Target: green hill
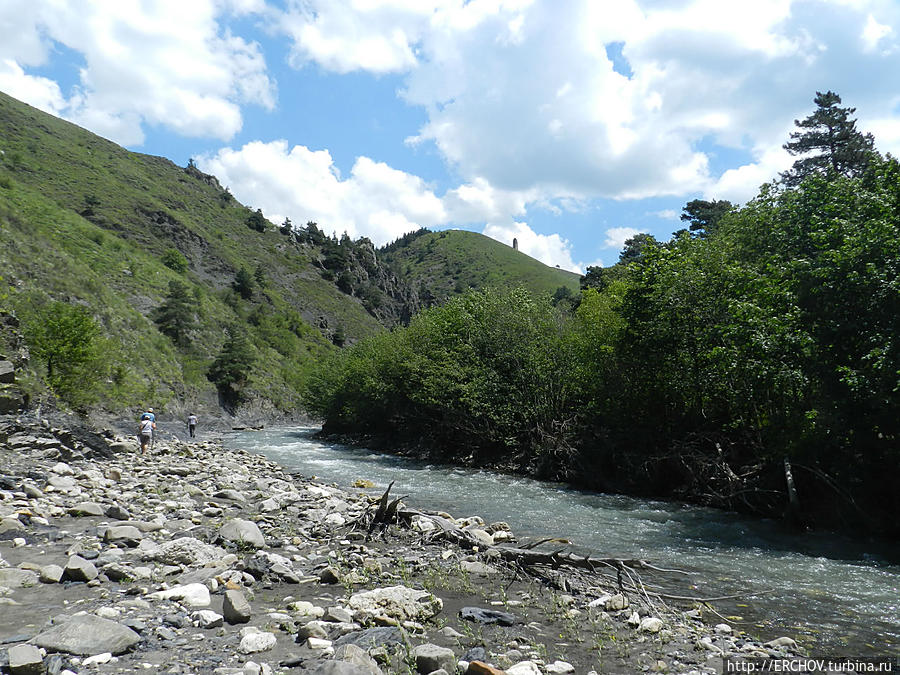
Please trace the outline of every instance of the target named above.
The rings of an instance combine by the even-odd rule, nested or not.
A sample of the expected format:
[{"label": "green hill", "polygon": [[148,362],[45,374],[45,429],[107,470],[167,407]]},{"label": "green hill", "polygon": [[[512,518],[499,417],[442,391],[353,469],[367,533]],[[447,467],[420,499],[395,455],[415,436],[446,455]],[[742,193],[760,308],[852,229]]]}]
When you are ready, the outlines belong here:
[{"label": "green hill", "polygon": [[419,231],[381,249],[382,259],[390,265],[398,275],[419,292],[419,296],[426,304],[439,303],[470,288],[522,286],[538,294],[553,294],[561,287],[568,288],[573,294],[579,291],[580,275],[544,264],[504,244],[482,234],[460,230],[450,230],[439,232]]},{"label": "green hill", "polygon": [[[52,401],[54,392],[76,408],[117,410],[149,404],[180,414],[189,408],[217,409],[222,404],[261,413],[297,410],[305,377],[316,362],[339,346],[408,321],[417,311],[473,287],[522,285],[541,293],[553,293],[562,286],[577,292],[579,275],[548,267],[484,235],[459,231],[415,233],[379,250],[367,240],[329,237],[313,222],[300,227],[268,223],[262,213],[237,202],[216,179],[193,166],[181,167],[164,158],[135,153],[0,93],[0,353],[17,365],[19,391],[39,400]],[[90,360],[82,354],[82,370],[69,368],[67,385],[59,377],[68,364],[50,362],[39,343],[65,324],[60,307],[80,307],[97,330]],[[226,366],[237,340],[249,377]],[[217,373],[227,373],[227,386],[207,378],[218,357]]]},{"label": "green hill", "polygon": [[[331,349],[336,332],[354,339],[383,329],[380,323],[361,304],[321,276],[319,261],[322,251],[270,226],[263,233],[247,227],[253,211],[235,201],[214,179],[190,166],[186,170],[163,158],[129,152],[78,127],[0,94],[0,262],[2,309],[13,310],[24,324],[52,299],[86,307],[99,324],[106,339],[104,373],[108,380],[98,404],[115,409],[151,401],[174,408],[217,404],[217,393],[205,374],[224,343],[226,330],[236,324],[247,328],[258,363],[244,391],[250,397],[288,411],[297,404],[297,387],[309,365]],[[197,327],[189,333],[188,345],[181,349],[160,332],[152,317],[166,298],[172,280],[187,284]],[[257,283],[247,299],[231,287],[240,268],[260,272],[264,286]],[[41,364],[32,362],[33,383],[23,382],[40,395]],[[5,352],[16,351],[9,335]]]}]

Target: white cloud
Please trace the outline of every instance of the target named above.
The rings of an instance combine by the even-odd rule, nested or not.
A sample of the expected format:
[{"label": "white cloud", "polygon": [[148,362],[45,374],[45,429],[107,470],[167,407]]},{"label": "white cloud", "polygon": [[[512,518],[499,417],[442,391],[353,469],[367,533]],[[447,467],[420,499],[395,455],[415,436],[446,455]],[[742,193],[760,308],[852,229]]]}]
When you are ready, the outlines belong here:
[{"label": "white cloud", "polygon": [[518,247],[520,251],[540,261],[549,266],[555,266],[581,274],[582,266],[572,261],[572,251],[570,242],[558,234],[544,235],[534,232],[525,222],[512,222],[505,224],[489,224],[484,227],[483,234],[511,246],[514,238],[518,240]]},{"label": "white cloud", "polygon": [[299,145],[290,148],[285,140],[270,142],[250,142],[238,150],[224,148],[214,155],[197,158],[197,164],[202,170],[215,174],[239,200],[261,209],[270,220],[281,223],[286,216],[298,225],[313,220],[326,232],[347,233],[353,238],[365,236],[380,246],[416,228],[442,226],[448,218],[443,203],[421,179],[365,157],[358,157],[347,179],[342,179],[328,150],[314,151]]},{"label": "white cloud", "polygon": [[871,13],[867,18],[866,23],[861,35],[862,40],[866,51],[873,51],[877,49],[880,42],[894,32],[891,26],[879,23]]},{"label": "white cloud", "polygon": [[679,213],[672,209],[665,209],[663,210],[657,211],[650,214],[655,216],[660,219],[665,220],[679,220]]},{"label": "white cloud", "polygon": [[27,102],[31,105],[45,112],[58,116],[65,105],[64,98],[57,83],[47,78],[28,75],[13,59],[2,59],[0,63],[0,90],[15,98]]},{"label": "white cloud", "polygon": [[[10,59],[21,73],[6,66],[4,84],[14,89],[19,98],[67,118],[122,144],[142,144],[145,124],[166,126],[182,135],[229,139],[242,127],[241,104],[254,103],[271,108],[274,104],[274,84],[268,76],[260,47],[230,33],[218,22],[226,7],[238,14],[263,7],[252,0],[229,0],[220,4],[215,0],[162,0],[140,3],[78,3],[55,0],[27,2],[15,1],[0,5],[0,27],[15,27],[15,39],[0,48],[0,58]],[[77,87],[67,93],[52,88],[44,79],[31,76],[22,68],[47,64],[56,43],[80,54],[84,60]]]},{"label": "white cloud", "polygon": [[629,227],[615,227],[610,228],[605,231],[606,238],[604,244],[604,248],[610,248],[620,250],[624,247],[625,241],[642,232],[642,230]]},{"label": "white cloud", "polygon": [[[682,0],[676,3],[647,0],[596,1],[412,0],[295,0],[281,18],[283,30],[292,37],[297,63],[312,62],[340,73],[355,70],[402,73],[406,79],[404,100],[427,110],[428,120],[411,140],[434,144],[465,183],[527,197],[528,204],[568,198],[634,199],[726,189],[741,197],[791,164],[773,162],[792,119],[808,114],[815,90],[830,88],[876,120],[897,114],[887,101],[900,86],[900,53],[892,26],[900,22],[900,7],[892,0]],[[718,145],[750,152],[754,161],[739,169],[712,168],[710,148]],[[605,48],[618,42],[632,76],[616,72]],[[862,47],[864,43],[878,46],[879,63]]]}]

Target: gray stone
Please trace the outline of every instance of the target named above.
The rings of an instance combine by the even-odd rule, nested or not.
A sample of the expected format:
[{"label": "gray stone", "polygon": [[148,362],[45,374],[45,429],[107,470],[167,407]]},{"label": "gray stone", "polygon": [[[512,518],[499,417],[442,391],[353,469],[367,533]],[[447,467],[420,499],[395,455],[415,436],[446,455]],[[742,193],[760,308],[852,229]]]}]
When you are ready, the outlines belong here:
[{"label": "gray stone", "polygon": [[15,383],[15,366],[9,361],[3,359],[0,363],[0,383],[10,384]]},{"label": "gray stone", "polygon": [[145,553],[145,559],[158,561],[166,564],[179,565],[202,565],[220,560],[227,555],[223,549],[205,543],[191,537],[182,537],[171,541],[165,542]]},{"label": "gray stone", "polygon": [[105,511],[104,507],[97,503],[93,502],[80,502],[67,510],[68,514],[74,516],[105,516]]},{"label": "gray stone", "polygon": [[512,614],[496,610],[473,607],[462,607],[458,615],[464,619],[483,624],[498,624],[504,626],[513,626],[518,619]]},{"label": "gray stone", "polygon": [[191,618],[199,628],[209,629],[223,626],[224,617],[221,615],[211,610],[200,610],[192,613]]},{"label": "gray stone", "polygon": [[9,664],[9,670],[12,675],[38,675],[43,672],[43,659],[40,651],[37,647],[27,644],[19,644],[9,648],[8,652]]},{"label": "gray stone", "polygon": [[107,529],[104,535],[105,542],[125,543],[131,546],[136,546],[139,541],[144,538],[142,533],[137,527],[126,525],[119,525]]},{"label": "gray stone", "polygon": [[309,672],[318,675],[369,675],[370,671],[365,668],[354,663],[343,661],[327,660],[322,662]]},{"label": "gray stone", "polygon": [[349,644],[336,648],[333,658],[334,662],[342,662],[351,664],[360,668],[368,675],[382,675],[382,672],[378,665],[364,650],[357,646],[352,644]]},{"label": "gray stone", "polygon": [[33,639],[34,644],[49,651],[57,651],[80,655],[90,655],[109,652],[115,655],[122,654],[140,642],[141,638],[136,632],[119,623],[92,615],[79,615],[74,617],[41,633]]},{"label": "gray stone", "polygon": [[132,516],[129,511],[128,511],[118,504],[113,504],[106,508],[105,513],[107,517],[122,521],[130,520]]},{"label": "gray stone", "polygon": [[77,486],[77,482],[69,476],[61,476],[53,474],[49,476],[47,483],[52,487],[63,490],[67,490]]},{"label": "gray stone", "polygon": [[261,548],[265,547],[265,539],[255,522],[240,519],[232,519],[220,528],[219,533],[224,540],[241,545],[249,545],[257,548]]},{"label": "gray stone", "polygon": [[26,529],[22,522],[17,519],[19,518],[8,517],[0,519],[0,534],[4,534],[10,532],[22,531]]},{"label": "gray stone", "polygon": [[252,615],[252,608],[243,593],[238,590],[230,589],[225,592],[225,596],[223,602],[223,613],[225,621],[231,624],[248,623]]},{"label": "gray stone", "polygon": [[0,586],[4,586],[8,588],[16,588],[33,586],[37,584],[39,579],[38,575],[35,571],[13,568],[0,568]]},{"label": "gray stone", "polygon": [[336,584],[341,582],[339,572],[333,567],[329,566],[320,571],[319,576],[319,581],[324,584]]},{"label": "gray stone", "polygon": [[378,627],[350,633],[335,640],[334,645],[336,649],[344,645],[353,644],[365,650],[369,650],[384,646],[389,646],[403,643],[403,637],[401,631],[397,627],[391,626]]},{"label": "gray stone", "polygon": [[443,670],[448,673],[456,671],[456,657],[453,650],[430,643],[427,643],[414,648],[413,653],[415,658],[417,671],[423,675],[427,675],[437,670]]},{"label": "gray stone", "polygon": [[64,573],[64,569],[60,566],[55,564],[50,564],[40,568],[40,581],[44,583],[59,583]]},{"label": "gray stone", "polygon": [[399,585],[354,594],[349,600],[348,604],[355,613],[358,620],[362,622],[389,619],[400,621],[424,621],[431,618],[441,611],[443,607],[441,599],[426,591],[413,589]]},{"label": "gray stone", "polygon": [[18,392],[7,390],[0,390],[0,414],[11,414],[16,412],[24,407],[24,400]]},{"label": "gray stone", "polygon": [[29,483],[24,483],[22,487],[23,492],[30,498],[34,499],[38,499],[44,496],[43,492],[35,486]]},{"label": "gray stone", "polygon": [[323,616],[323,620],[330,622],[352,623],[353,619],[352,615],[346,609],[339,607],[328,607]]},{"label": "gray stone", "polygon": [[297,642],[303,642],[309,638],[327,639],[328,635],[322,621],[313,620],[298,628],[297,638]]},{"label": "gray stone", "polygon": [[241,493],[233,489],[225,489],[217,492],[213,495],[213,498],[224,499],[231,501],[238,501],[242,502],[246,501],[246,497]]},{"label": "gray stone", "polygon": [[277,642],[276,636],[268,632],[258,632],[245,635],[241,640],[239,647],[240,653],[248,654],[266,651],[273,648]]},{"label": "gray stone", "polygon": [[86,582],[95,579],[98,575],[98,571],[93,563],[77,555],[73,555],[69,559],[64,571],[63,578],[74,581],[82,581]]}]

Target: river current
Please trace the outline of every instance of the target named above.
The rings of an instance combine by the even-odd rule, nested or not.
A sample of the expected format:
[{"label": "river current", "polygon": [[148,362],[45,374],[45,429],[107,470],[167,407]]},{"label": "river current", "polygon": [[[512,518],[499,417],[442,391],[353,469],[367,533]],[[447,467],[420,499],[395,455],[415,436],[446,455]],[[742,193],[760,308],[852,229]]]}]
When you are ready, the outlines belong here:
[{"label": "river current", "polygon": [[279,428],[233,434],[225,443],[264,455],[289,469],[347,489],[359,478],[374,482],[371,492],[380,494],[391,480],[396,482],[391,494],[408,496],[407,503],[418,508],[447,511],[457,517],[480,515],[487,522],[506,521],[518,537],[565,537],[579,553],[645,559],[656,566],[691,571],[690,576],[666,576],[668,593],[709,598],[737,594],[744,597],[712,604],[734,627],[765,638],[789,634],[822,656],[897,655],[900,650],[900,546],[896,542],[858,539],[827,532],[789,534],[772,521],[746,518],[731,513],[692,506],[576,490],[554,483],[476,470],[437,465],[317,440],[317,428]]}]

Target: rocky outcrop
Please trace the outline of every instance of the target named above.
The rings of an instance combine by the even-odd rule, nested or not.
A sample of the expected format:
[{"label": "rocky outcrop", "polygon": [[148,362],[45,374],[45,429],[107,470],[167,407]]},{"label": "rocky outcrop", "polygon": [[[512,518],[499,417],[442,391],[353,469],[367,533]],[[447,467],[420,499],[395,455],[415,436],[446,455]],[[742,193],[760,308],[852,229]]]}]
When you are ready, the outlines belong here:
[{"label": "rocky outcrop", "polygon": [[[468,551],[432,530],[394,526],[381,537],[367,541],[361,518],[372,511],[380,490],[349,492],[292,475],[262,457],[204,442],[158,444],[152,456],[139,456],[129,444],[108,455],[91,449],[73,435],[41,425],[13,425],[0,438],[3,467],[0,481],[0,601],[14,610],[0,613],[0,667],[19,672],[84,672],[99,666],[106,672],[169,672],[173,664],[190,662],[193,672],[240,675],[283,672],[296,667],[319,673],[374,675],[415,667],[419,673],[506,673],[562,675],[594,668],[593,635],[613,636],[624,672],[638,672],[648,663],[677,672],[703,671],[707,659],[729,655],[796,654],[796,644],[787,638],[763,645],[736,631],[709,628],[689,615],[646,604],[645,598],[617,593],[603,586],[560,596],[543,581],[510,570],[479,543]],[[447,520],[494,538],[510,529],[503,524],[484,525],[480,518],[456,519]],[[99,435],[107,449],[122,441]]]}]

